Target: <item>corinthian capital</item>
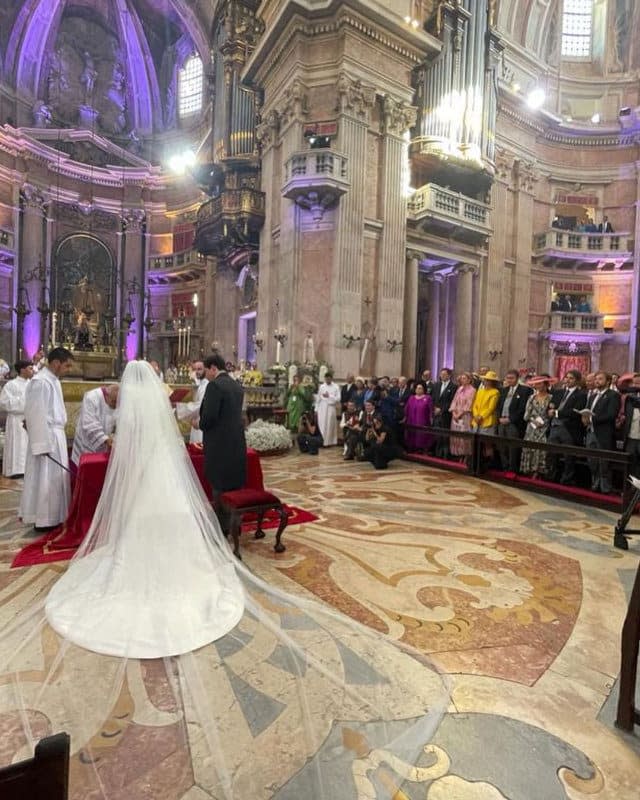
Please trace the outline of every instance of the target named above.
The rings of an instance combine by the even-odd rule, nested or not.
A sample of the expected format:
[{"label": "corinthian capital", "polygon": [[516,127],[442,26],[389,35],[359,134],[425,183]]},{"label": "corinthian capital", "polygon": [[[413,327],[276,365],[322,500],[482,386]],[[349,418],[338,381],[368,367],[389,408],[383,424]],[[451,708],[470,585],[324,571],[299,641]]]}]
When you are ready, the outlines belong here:
[{"label": "corinthian capital", "polygon": [[134,209],[130,209],[123,211],[122,218],[123,229],[128,232],[141,232],[144,223],[146,219],[145,209],[138,208]]},{"label": "corinthian capital", "polygon": [[276,139],[280,126],[280,118],[277,110],[272,110],[263,116],[262,121],[256,127],[256,139],[264,151],[273,145]]},{"label": "corinthian capital", "polygon": [[376,93],[374,87],[363,85],[360,80],[354,80],[344,73],[341,73],[338,80],[337,87],[338,100],[337,111],[348,114],[362,119],[368,121],[371,110],[374,106]]},{"label": "corinthian capital", "polygon": [[415,126],[417,118],[417,108],[409,105],[401,101],[397,101],[388,95],[384,97],[383,106],[383,111],[382,132],[386,134],[401,137],[406,131]]},{"label": "corinthian capital", "polygon": [[25,207],[34,208],[41,210],[45,210],[49,203],[50,199],[45,191],[41,188],[29,183],[25,183],[22,187],[20,193],[22,201]]},{"label": "corinthian capital", "polygon": [[286,124],[291,121],[296,121],[303,122],[308,114],[308,97],[306,88],[302,82],[298,79],[294,79],[291,84],[285,91],[277,112],[282,125]]}]

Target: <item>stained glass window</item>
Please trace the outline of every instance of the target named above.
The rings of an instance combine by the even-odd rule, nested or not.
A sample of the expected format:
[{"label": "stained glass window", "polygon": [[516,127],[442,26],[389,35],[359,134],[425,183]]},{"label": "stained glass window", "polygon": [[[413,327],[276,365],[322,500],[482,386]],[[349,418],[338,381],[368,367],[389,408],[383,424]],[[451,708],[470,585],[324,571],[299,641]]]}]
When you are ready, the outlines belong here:
[{"label": "stained glass window", "polygon": [[193,55],[187,59],[179,73],[179,82],[178,86],[179,98],[179,116],[184,117],[196,113],[201,110],[202,106],[203,84],[203,66],[201,58],[197,55]]},{"label": "stained glass window", "polygon": [[591,54],[593,11],[593,0],[564,0],[563,11],[562,36],[562,45],[561,50],[562,56],[573,58],[590,58]]}]

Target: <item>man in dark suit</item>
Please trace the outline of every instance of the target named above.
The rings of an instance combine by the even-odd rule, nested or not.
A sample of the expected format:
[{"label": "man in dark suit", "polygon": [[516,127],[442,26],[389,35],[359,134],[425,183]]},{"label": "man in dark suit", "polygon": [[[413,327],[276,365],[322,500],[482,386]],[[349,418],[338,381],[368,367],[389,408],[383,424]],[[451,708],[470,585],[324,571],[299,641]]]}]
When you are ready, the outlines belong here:
[{"label": "man in dark suit", "polygon": [[348,402],[353,399],[354,391],[355,393],[356,388],[354,380],[354,375],[351,374],[346,376],[346,382],[341,388],[341,406],[343,410],[346,408]]},{"label": "man in dark suit", "polygon": [[640,478],[640,373],[622,375],[618,382],[618,387],[622,396],[624,412],[623,423],[624,449],[631,457],[629,468],[629,474]]},{"label": "man in dark suit", "polygon": [[[584,409],[586,402],[586,393],[580,388],[582,381],[582,374],[577,370],[569,370],[564,377],[564,388],[554,392],[549,406],[548,415],[550,419],[549,443],[559,445],[582,446],[584,442],[584,428],[581,422],[580,415],[574,412]],[[564,484],[573,484],[575,477],[575,456],[565,456],[562,474],[558,476],[560,457],[555,454],[550,457],[549,475],[552,479],[557,480]]]},{"label": "man in dark suit", "polygon": [[[200,428],[203,432],[203,440],[205,460],[205,474],[213,490],[215,503],[222,492],[243,488],[246,481],[246,445],[242,410],[243,400],[243,388],[227,374],[224,357],[217,353],[204,358],[205,376],[209,382],[205,392],[200,411]],[[226,531],[228,527],[227,521],[219,517],[222,528]]]},{"label": "man in dark suit", "polygon": [[[589,407],[590,413],[582,414],[582,422],[586,429],[585,446],[590,449],[601,450],[615,450],[615,424],[620,405],[620,395],[610,388],[611,377],[608,373],[600,371],[595,374],[595,393]],[[591,491],[599,491],[608,495],[612,491],[610,462],[600,459],[588,459],[592,480]]]},{"label": "man in dark suit", "polygon": [[[444,368],[440,370],[439,379],[436,383],[433,390],[432,397],[434,405],[434,413],[433,426],[439,428],[450,430],[451,424],[451,416],[449,408],[458,386],[451,380],[451,369]],[[442,437],[437,440],[435,446],[436,454],[440,457],[445,458],[449,455],[448,437]]]},{"label": "man in dark suit", "polygon": [[[526,425],[524,418],[527,402],[533,391],[530,387],[520,385],[518,381],[519,377],[517,370],[512,369],[505,374],[505,384],[501,390],[498,405],[498,436],[522,439],[525,433]],[[503,468],[509,477],[514,477],[518,470],[520,462],[520,449],[516,447],[500,447],[500,457]]]}]

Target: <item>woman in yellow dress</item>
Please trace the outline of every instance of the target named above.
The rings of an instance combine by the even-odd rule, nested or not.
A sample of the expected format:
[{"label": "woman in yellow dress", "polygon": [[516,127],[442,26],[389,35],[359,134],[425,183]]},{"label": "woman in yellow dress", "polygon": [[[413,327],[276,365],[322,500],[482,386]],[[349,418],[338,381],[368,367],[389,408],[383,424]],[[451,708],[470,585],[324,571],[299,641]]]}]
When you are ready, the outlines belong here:
[{"label": "woman in yellow dress", "polygon": [[[476,392],[471,410],[472,428],[476,433],[487,435],[496,435],[498,420],[499,387],[500,379],[494,371],[490,370],[483,377],[483,382]],[[490,458],[494,452],[491,446],[485,445],[484,450],[485,457]]]}]

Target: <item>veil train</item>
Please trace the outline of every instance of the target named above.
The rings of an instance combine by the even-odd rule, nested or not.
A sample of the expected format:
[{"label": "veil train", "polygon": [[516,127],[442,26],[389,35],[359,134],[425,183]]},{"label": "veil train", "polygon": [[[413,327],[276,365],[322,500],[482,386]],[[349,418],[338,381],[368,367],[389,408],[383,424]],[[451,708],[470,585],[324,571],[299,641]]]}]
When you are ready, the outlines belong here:
[{"label": "veil train", "polygon": [[[6,733],[5,759],[16,761],[31,755],[37,739],[65,729],[72,737],[71,798],[223,798],[227,800],[324,800],[400,798],[399,788],[434,761],[429,744],[449,703],[448,685],[423,656],[315,601],[291,595],[266,583],[234,558],[190,462],[160,380],[146,362],[130,362],[124,371],[119,398],[116,435],[104,487],[89,533],[64,574],[51,564],[31,571],[13,602],[0,606],[0,726]],[[127,783],[126,768],[132,751],[143,761],[166,758],[172,765],[172,789],[139,789]]]}]

